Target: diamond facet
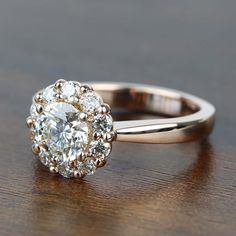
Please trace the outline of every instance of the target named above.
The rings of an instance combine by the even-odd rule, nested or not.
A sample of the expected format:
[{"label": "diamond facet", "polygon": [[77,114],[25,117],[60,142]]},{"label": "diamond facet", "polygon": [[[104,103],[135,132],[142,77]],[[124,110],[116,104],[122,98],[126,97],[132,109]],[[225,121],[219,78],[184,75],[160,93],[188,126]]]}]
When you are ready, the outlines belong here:
[{"label": "diamond facet", "polygon": [[39,158],[42,163],[46,166],[49,166],[51,157],[50,158],[50,154],[45,148],[41,147],[40,149]]},{"label": "diamond facet", "polygon": [[73,99],[74,95],[75,95],[76,89],[73,83],[74,82],[65,82],[63,85],[62,89],[62,93],[65,99],[69,101],[72,99]]},{"label": "diamond facet", "polygon": [[38,114],[36,108],[36,104],[32,104],[30,109],[30,113],[31,117],[35,118],[35,116],[36,118]]},{"label": "diamond facet", "polygon": [[41,145],[44,140],[44,126],[45,116],[40,116],[36,118],[36,121],[33,129],[31,129],[31,132],[32,138],[37,145]]},{"label": "diamond facet", "polygon": [[99,132],[97,133],[103,134],[111,131],[113,126],[112,123],[113,125],[113,120],[111,116],[109,115],[108,115],[99,114],[94,117],[93,125],[94,131]]},{"label": "diamond facet", "polygon": [[81,168],[83,169],[82,172],[88,175],[91,175],[95,173],[96,169],[96,167],[93,160],[86,160],[83,164],[83,166]]},{"label": "diamond facet", "polygon": [[97,141],[93,141],[91,144],[91,152],[94,157],[99,158],[105,159],[110,153],[111,151],[111,146],[110,144],[103,141],[104,140],[99,140]]},{"label": "diamond facet", "polygon": [[45,139],[49,148],[50,152],[54,155],[58,155],[59,154],[68,157],[72,157],[76,158],[80,153],[84,151],[89,141],[89,130],[88,125],[84,122],[80,122],[79,117],[80,111],[70,104],[61,102],[59,103],[53,103],[46,108],[45,116],[47,117],[45,124]]},{"label": "diamond facet", "polygon": [[80,98],[80,104],[81,106],[83,111],[90,113],[95,112],[100,106],[102,102],[102,98],[101,100],[100,96],[93,92],[89,92],[91,93],[88,93]]},{"label": "diamond facet", "polygon": [[68,157],[66,160],[62,162],[62,161],[60,162],[59,167],[59,173],[63,176],[67,178],[70,178],[74,176],[74,172],[78,169],[77,168],[78,163],[74,164],[68,160]]},{"label": "diamond facet", "polygon": [[46,88],[43,93],[43,99],[47,102],[49,103],[54,101],[55,100],[55,96],[56,94],[54,90],[54,86],[50,86]]}]

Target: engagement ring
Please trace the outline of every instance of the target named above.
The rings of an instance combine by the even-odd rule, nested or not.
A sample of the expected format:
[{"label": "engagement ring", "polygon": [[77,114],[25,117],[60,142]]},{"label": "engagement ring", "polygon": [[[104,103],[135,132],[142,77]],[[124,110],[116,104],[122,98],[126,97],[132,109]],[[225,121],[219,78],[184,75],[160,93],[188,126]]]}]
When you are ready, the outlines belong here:
[{"label": "engagement ring", "polygon": [[[105,165],[112,148],[112,141],[118,141],[161,144],[185,142],[206,137],[212,130],[214,124],[215,108],[209,103],[197,97],[175,90],[159,87],[139,84],[119,83],[92,83],[87,85],[74,81],[59,80],[54,84],[38,92],[33,98],[33,103],[30,110],[30,117],[27,118],[27,125],[30,130],[30,135],[32,142],[32,149],[34,153],[38,155],[39,159],[51,172],[59,174],[67,178],[75,177],[82,178],[87,175],[91,175],[99,168]],[[145,120],[113,121],[110,106],[113,108],[119,108],[161,115],[169,118],[161,118]]]}]

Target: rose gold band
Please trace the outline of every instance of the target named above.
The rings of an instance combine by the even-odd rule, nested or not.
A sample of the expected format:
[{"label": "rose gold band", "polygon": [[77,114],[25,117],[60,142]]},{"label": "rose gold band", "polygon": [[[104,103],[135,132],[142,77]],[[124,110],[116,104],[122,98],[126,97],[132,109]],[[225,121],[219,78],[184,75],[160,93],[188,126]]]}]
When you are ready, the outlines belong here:
[{"label": "rose gold band", "polygon": [[206,101],[192,95],[175,90],[159,87],[139,84],[121,83],[108,83],[104,82],[98,83],[91,83],[95,91],[96,91],[101,95],[106,103],[110,104],[112,108],[116,107],[139,110],[139,111],[160,114],[171,118],[146,120],[126,121],[118,121],[114,122],[115,131],[117,132],[116,141],[120,141],[144,143],[174,143],[185,142],[206,137],[212,131],[214,123],[215,111],[215,107]]}]

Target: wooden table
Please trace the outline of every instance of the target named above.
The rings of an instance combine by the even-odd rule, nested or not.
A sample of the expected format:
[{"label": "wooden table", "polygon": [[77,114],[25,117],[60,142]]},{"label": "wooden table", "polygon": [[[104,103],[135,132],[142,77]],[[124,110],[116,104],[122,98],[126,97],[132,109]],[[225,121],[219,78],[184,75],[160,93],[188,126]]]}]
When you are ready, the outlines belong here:
[{"label": "wooden table", "polygon": [[[199,1],[112,1],[108,0],[98,1],[61,1],[3,0],[0,4],[0,184],[0,235],[118,235],[200,235],[235,235],[236,229],[236,83],[236,41],[235,14],[236,2],[228,0],[222,1],[209,0]],[[99,80],[141,82],[175,88],[200,96],[212,102],[217,107],[217,120],[214,132],[209,139],[185,144],[161,145],[146,145],[123,143],[115,143],[112,155],[106,167],[101,169],[94,175],[82,181],[54,176],[48,172],[30,151],[30,144],[25,123],[33,93],[60,78],[84,81]]]}]

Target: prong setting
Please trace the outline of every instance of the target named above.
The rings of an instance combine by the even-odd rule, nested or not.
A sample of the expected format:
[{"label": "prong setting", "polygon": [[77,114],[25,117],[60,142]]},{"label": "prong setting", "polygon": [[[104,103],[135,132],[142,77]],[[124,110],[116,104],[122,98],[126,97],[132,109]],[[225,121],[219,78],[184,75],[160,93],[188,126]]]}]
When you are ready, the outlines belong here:
[{"label": "prong setting", "polygon": [[33,117],[28,117],[26,120],[27,127],[31,129],[34,128],[35,124],[35,119],[31,118]]},{"label": "prong setting", "polygon": [[84,84],[86,85],[82,85],[80,88],[80,90],[82,93],[86,93],[93,90],[91,86]]},{"label": "prong setting", "polygon": [[78,158],[78,161],[83,162],[86,156],[85,153],[83,153],[83,152],[79,154],[77,158]]},{"label": "prong setting", "polygon": [[79,117],[80,121],[84,122],[87,121],[88,117],[88,114],[82,112],[82,114],[81,112]]},{"label": "prong setting", "polygon": [[85,175],[78,171],[74,171],[74,177],[77,178],[81,178],[82,179]]},{"label": "prong setting", "polygon": [[105,166],[105,165],[107,161],[105,160],[100,159],[96,159],[95,162],[95,164],[97,168],[101,168],[101,167]]},{"label": "prong setting", "polygon": [[99,140],[102,136],[102,134],[98,132],[94,132],[93,136],[95,140]]},{"label": "prong setting", "polygon": [[38,155],[40,152],[40,146],[37,144],[33,144],[32,146],[32,150],[34,154]]},{"label": "prong setting", "polygon": [[63,95],[61,93],[57,93],[55,96],[56,100],[60,102],[63,101]]},{"label": "prong setting", "polygon": [[109,132],[104,134],[104,138],[107,142],[111,142],[115,140],[116,136],[116,134],[113,130],[112,132]]},{"label": "prong setting", "polygon": [[59,79],[55,84],[54,88],[55,86],[55,90],[57,90],[57,91],[62,89],[63,86],[66,81],[63,79]]},{"label": "prong setting", "polygon": [[27,118],[26,123],[30,130],[33,144],[32,149],[35,154],[39,156],[39,160],[53,173],[58,173],[67,178],[75,177],[78,178],[83,178],[84,176],[93,174],[97,168],[104,166],[111,151],[111,143],[115,137],[115,133],[113,130],[113,121],[110,112],[110,106],[104,103],[102,99],[89,85],[85,85],[72,81],[59,80],[53,85],[51,85],[37,93],[34,97],[31,109],[31,116]]},{"label": "prong setting", "polygon": [[37,103],[42,103],[43,101],[43,94],[40,92],[36,94],[34,98],[34,101]]},{"label": "prong setting", "polygon": [[110,106],[107,104],[102,104],[99,108],[98,112],[102,114],[109,114],[111,110]]},{"label": "prong setting", "polygon": [[39,104],[36,106],[36,110],[40,115],[43,111],[43,106]]},{"label": "prong setting", "polygon": [[58,167],[56,166],[50,166],[49,171],[50,169],[50,172],[54,174],[58,173]]}]

